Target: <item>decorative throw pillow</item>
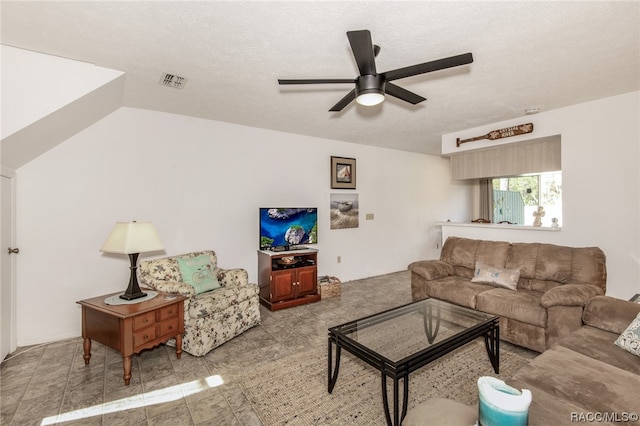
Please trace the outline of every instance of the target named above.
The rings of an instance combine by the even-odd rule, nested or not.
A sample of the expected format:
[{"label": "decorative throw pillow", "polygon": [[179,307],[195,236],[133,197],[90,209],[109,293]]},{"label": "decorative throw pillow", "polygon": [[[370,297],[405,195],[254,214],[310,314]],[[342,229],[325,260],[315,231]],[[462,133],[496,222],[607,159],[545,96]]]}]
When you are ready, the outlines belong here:
[{"label": "decorative throw pillow", "polygon": [[177,260],[183,282],[184,282],[193,286],[196,294],[199,294],[216,289],[221,287],[221,286],[216,276],[213,266],[208,255],[203,255],[191,258],[178,258]]},{"label": "decorative throw pillow", "polygon": [[520,269],[502,269],[493,267],[476,261],[474,276],[471,280],[471,282],[492,284],[501,287],[516,291],[518,282],[520,275]]},{"label": "decorative throw pillow", "polygon": [[614,344],[620,347],[637,356],[640,356],[640,312],[636,317],[616,340]]}]

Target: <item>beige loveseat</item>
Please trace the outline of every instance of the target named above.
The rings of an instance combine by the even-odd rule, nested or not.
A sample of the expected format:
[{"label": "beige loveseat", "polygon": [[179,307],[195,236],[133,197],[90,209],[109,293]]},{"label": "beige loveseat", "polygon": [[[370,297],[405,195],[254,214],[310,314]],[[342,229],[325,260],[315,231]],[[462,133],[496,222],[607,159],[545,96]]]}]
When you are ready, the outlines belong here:
[{"label": "beige loveseat", "polygon": [[[424,260],[411,263],[408,268],[411,272],[411,288],[413,301],[432,297],[500,316],[500,337],[504,340],[542,353],[560,339],[582,326],[583,308],[592,297],[604,294],[606,289],[606,262],[604,253],[597,247],[577,248],[538,243],[514,243],[449,237],[443,246],[440,260]],[[513,290],[486,283],[472,282],[478,264],[518,272],[517,289]]]},{"label": "beige loveseat", "polygon": [[[217,257],[214,251],[201,251],[146,261],[140,263],[138,270],[141,285],[163,292],[179,294],[188,298],[184,303],[184,325],[183,350],[195,356],[203,356],[213,349],[252,327],[260,324],[259,297],[259,286],[249,283],[247,271],[243,269],[222,269],[217,267]],[[186,261],[203,258],[207,260],[204,274],[212,273],[221,287],[197,294],[194,286],[186,283],[180,269],[179,260]],[[175,340],[168,343],[175,344]]]},{"label": "beige loveseat", "polygon": [[[533,396],[529,412],[529,426],[535,426],[589,424],[606,425],[622,424],[639,425],[640,401],[638,394],[640,387],[640,357],[613,344],[620,335],[631,323],[640,311],[640,304],[604,296],[597,296],[589,301],[583,313],[584,325],[543,353],[518,371],[507,383],[518,389],[529,389]],[[639,349],[637,343],[629,346]]]}]

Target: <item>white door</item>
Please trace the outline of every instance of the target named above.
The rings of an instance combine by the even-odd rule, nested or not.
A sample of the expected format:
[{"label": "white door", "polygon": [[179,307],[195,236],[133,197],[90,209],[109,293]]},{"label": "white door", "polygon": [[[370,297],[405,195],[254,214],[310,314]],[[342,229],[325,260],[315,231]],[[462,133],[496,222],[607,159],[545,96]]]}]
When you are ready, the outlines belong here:
[{"label": "white door", "polygon": [[12,230],[13,221],[12,184],[12,179],[4,176],[0,176],[1,185],[0,190],[1,205],[0,216],[0,332],[0,360],[5,358],[7,354],[16,349],[14,305],[13,300],[15,292],[14,290],[13,271],[14,261],[16,254],[8,254],[8,248],[14,248],[12,245],[13,241]]}]

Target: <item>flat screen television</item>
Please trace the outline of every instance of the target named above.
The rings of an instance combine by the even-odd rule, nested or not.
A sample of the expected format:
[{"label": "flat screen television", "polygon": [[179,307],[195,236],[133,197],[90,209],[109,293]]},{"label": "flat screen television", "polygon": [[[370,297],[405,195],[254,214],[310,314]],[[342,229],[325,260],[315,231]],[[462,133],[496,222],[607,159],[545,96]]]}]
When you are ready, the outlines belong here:
[{"label": "flat screen television", "polygon": [[272,250],[275,249],[294,249],[298,246],[304,244],[314,244],[318,242],[317,215],[317,208],[259,208],[259,215],[260,241],[260,249]]}]

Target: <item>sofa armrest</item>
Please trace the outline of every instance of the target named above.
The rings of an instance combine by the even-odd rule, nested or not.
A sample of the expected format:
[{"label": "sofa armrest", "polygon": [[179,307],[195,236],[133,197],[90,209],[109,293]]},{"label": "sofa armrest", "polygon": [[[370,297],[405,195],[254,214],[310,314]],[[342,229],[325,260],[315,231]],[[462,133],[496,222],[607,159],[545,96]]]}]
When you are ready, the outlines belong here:
[{"label": "sofa armrest", "polygon": [[446,262],[439,260],[424,260],[411,263],[408,267],[410,271],[423,277],[428,281],[446,277],[449,276],[454,275],[454,267]]},{"label": "sofa armrest", "polygon": [[598,286],[590,284],[565,284],[553,288],[544,293],[541,298],[540,302],[543,307],[548,308],[555,306],[577,306],[584,307],[591,298],[603,294],[603,290]]},{"label": "sofa armrest", "polygon": [[622,333],[640,312],[640,304],[608,296],[597,296],[590,300],[583,313],[582,318],[584,324],[604,330],[617,334]]},{"label": "sofa armrest", "polygon": [[152,282],[146,282],[142,284],[158,291],[166,293],[177,294],[190,298],[195,297],[195,292],[194,287],[190,285],[183,282],[177,281],[171,281],[155,280]]},{"label": "sofa armrest", "polygon": [[241,286],[248,285],[248,274],[246,270],[241,268],[228,269],[216,268],[216,275],[220,284],[224,287]]}]

